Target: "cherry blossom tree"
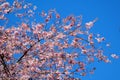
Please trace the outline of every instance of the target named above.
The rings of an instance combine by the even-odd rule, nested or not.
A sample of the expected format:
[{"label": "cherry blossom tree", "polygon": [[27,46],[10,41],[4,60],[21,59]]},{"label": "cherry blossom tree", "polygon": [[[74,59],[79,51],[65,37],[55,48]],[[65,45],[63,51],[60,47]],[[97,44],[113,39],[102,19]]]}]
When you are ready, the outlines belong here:
[{"label": "cherry blossom tree", "polygon": [[[4,0],[0,0],[0,20],[5,22],[3,26],[0,25],[0,80],[81,80],[81,76],[85,76],[88,74],[93,74],[95,69],[97,69],[95,67],[87,68],[88,66],[96,61],[102,61],[106,63],[107,63],[111,62],[108,56],[105,56],[104,51],[99,44],[101,44],[105,42],[105,38],[99,34],[91,33],[91,29],[94,25],[97,19],[92,20],[94,21],[86,22],[84,26],[83,24],[82,26],[82,16],[76,16],[72,15],[65,17],[67,18],[62,18],[59,13],[56,12],[56,10],[52,9],[48,11],[48,14],[44,11],[37,13],[41,20],[42,18],[41,22],[39,22],[32,20],[28,20],[32,17],[33,18],[35,13],[34,13],[37,8],[38,7],[34,6],[30,3],[26,3],[22,0],[20,1],[14,0],[12,4]],[[5,28],[4,26],[8,24],[9,20],[6,15],[13,13],[14,13],[16,17],[20,18],[22,22],[15,26],[11,26],[10,28]],[[112,54],[111,57],[116,58],[120,58],[116,54]],[[21,14],[16,12],[22,9],[23,11]],[[109,43],[105,45],[109,47]],[[27,17],[27,21],[26,19],[25,17]]]}]

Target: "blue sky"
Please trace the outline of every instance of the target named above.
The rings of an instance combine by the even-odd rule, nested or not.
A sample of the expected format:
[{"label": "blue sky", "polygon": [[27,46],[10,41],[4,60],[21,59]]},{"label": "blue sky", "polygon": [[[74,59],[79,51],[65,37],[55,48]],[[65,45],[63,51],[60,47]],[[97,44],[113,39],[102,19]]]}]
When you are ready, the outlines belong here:
[{"label": "blue sky", "polygon": [[[39,10],[41,11],[44,10],[46,11],[50,9],[54,9],[55,8],[63,17],[72,14],[77,15],[75,16],[82,15],[83,17],[83,23],[86,23],[84,22],[89,21],[95,19],[97,16],[98,20],[95,24],[93,29],[92,29],[94,33],[99,33],[103,35],[101,36],[105,36],[106,40],[111,44],[110,50],[112,54],[114,52],[120,54],[120,21],[120,0],[32,0],[30,1],[34,3],[32,4],[37,4],[39,6],[38,9]],[[97,68],[95,72],[95,74],[91,75],[86,76],[88,77],[83,78],[83,80],[120,80],[120,75],[119,77],[120,71],[120,60],[113,60],[113,63],[111,64],[100,63],[96,63],[94,64]]]},{"label": "blue sky", "polygon": [[[106,38],[107,41],[111,43],[111,45],[110,50],[112,54],[114,52],[120,54],[120,20],[120,0],[27,0],[25,1],[31,2],[36,5],[38,6],[38,10],[41,11],[43,10],[48,11],[49,9],[53,9],[55,8],[58,13],[59,13],[64,17],[69,15],[72,14],[77,15],[75,16],[82,15],[83,17],[83,23],[86,23],[84,22],[89,21],[95,19],[97,16],[98,20],[95,24],[93,29],[92,29],[94,33],[99,33]],[[114,60],[112,64],[98,63],[93,64],[97,67],[97,71],[96,69],[95,74],[89,76],[89,75],[82,80],[120,80],[120,75],[119,77],[120,71],[120,60]],[[8,1],[10,0],[6,0]]]}]

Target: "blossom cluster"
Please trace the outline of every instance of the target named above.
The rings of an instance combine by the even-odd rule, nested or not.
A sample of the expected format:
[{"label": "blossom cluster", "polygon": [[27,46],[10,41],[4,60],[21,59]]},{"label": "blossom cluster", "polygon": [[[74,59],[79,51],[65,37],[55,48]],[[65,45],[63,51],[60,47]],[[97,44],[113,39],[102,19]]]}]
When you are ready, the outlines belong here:
[{"label": "blossom cluster", "polygon": [[[87,65],[88,67],[90,63],[92,63],[96,61],[103,61],[107,63],[110,62],[110,61],[106,55],[105,57],[104,50],[100,48],[102,46],[96,46],[105,41],[105,39],[106,38],[98,36],[98,37],[95,36],[99,34],[94,34],[90,31],[96,21],[96,19],[92,21],[88,22],[83,26],[82,23],[82,17],[80,16],[76,16],[72,15],[68,16],[65,18],[61,18],[60,14],[55,11],[57,10],[51,9],[53,10],[49,10],[47,14],[45,11],[39,12],[39,17],[43,19],[43,22],[38,22],[28,21],[30,22],[24,21],[19,24],[20,25],[13,26],[9,28],[5,28],[4,26],[0,25],[0,79],[5,80],[18,80],[16,79],[23,80],[81,80],[81,76],[85,76],[90,73],[90,74],[94,73],[95,67],[91,68],[92,69],[87,69]],[[9,23],[9,20],[6,15],[13,13],[15,10],[16,12],[14,15],[23,20],[24,16],[28,16],[28,20],[30,17],[34,17],[34,10],[38,9],[37,8],[36,6],[33,6],[33,11],[30,7],[33,5],[30,3],[24,3],[24,1],[20,1],[14,0],[13,4],[11,6],[9,2],[8,2],[4,0],[0,0],[0,20],[5,20],[8,23],[5,23],[5,24]],[[17,10],[21,10],[22,9],[26,11],[23,13],[17,13]],[[120,58],[116,54],[112,54],[111,57],[116,58]],[[15,55],[21,55],[16,57]]]}]

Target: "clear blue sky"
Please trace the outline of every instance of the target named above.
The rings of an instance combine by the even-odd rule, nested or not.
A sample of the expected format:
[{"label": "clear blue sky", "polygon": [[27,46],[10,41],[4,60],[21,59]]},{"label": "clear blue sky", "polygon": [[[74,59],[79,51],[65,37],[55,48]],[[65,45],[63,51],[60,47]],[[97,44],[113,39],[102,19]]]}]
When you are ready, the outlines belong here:
[{"label": "clear blue sky", "polygon": [[[38,10],[40,11],[44,10],[46,11],[50,9],[54,9],[54,8],[64,17],[69,15],[72,14],[77,15],[75,16],[82,15],[83,17],[83,23],[87,21],[89,21],[95,19],[97,17],[99,19],[95,24],[93,30],[94,33],[99,33],[107,39],[107,41],[111,43],[111,52],[114,52],[120,54],[120,0],[27,0],[25,1],[31,2],[36,5],[38,6]],[[97,69],[93,75],[89,76],[89,75],[85,78],[82,80],[120,80],[120,60],[114,60],[112,64],[99,63],[95,63],[95,65],[97,68]],[[10,0],[6,0],[8,1]]]}]

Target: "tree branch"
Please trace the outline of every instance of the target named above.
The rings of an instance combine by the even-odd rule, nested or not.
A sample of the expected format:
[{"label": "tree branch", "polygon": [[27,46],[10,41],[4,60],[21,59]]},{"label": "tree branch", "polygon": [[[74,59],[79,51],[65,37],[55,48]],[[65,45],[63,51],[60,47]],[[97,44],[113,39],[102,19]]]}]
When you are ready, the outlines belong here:
[{"label": "tree branch", "polygon": [[22,56],[18,59],[17,63],[20,62],[25,55],[37,44],[37,42],[38,42],[42,39],[40,39],[36,42],[31,46],[30,47],[29,49],[24,52]]},{"label": "tree branch", "polygon": [[2,54],[0,54],[0,56],[1,62],[4,68],[4,70],[7,76],[9,77],[10,76],[10,72],[6,64],[4,59],[4,55]]}]

